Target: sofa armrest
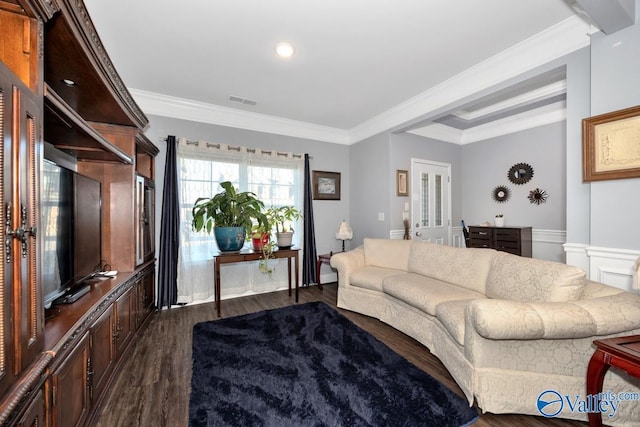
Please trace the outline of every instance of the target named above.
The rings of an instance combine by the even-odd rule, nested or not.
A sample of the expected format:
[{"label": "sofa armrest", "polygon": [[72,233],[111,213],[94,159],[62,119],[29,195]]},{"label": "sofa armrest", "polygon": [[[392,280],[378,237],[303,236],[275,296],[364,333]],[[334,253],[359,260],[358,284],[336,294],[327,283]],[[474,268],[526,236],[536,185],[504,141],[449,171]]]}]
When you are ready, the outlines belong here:
[{"label": "sofa armrest", "polygon": [[499,299],[473,300],[466,308],[465,317],[481,337],[489,339],[569,339],[622,333],[640,327],[640,297],[624,292],[619,294],[598,298],[568,302],[528,303]]},{"label": "sofa armrest", "polygon": [[330,262],[330,266],[338,270],[338,274],[339,286],[349,286],[352,273],[364,267],[365,265],[365,259],[363,246],[358,246],[358,247],[347,252],[334,253],[331,257]]}]

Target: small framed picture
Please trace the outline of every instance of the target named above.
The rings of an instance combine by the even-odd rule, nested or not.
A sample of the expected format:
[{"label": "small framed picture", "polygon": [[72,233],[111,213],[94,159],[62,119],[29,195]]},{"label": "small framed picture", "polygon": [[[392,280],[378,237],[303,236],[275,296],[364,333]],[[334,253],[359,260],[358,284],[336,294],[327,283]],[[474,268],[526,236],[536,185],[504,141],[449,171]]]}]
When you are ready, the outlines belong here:
[{"label": "small framed picture", "polygon": [[341,189],[340,184],[341,174],[338,172],[314,171],[312,173],[313,189],[313,198],[316,200],[340,200],[341,196]]},{"label": "small framed picture", "polygon": [[583,131],[583,182],[602,180],[608,180],[640,177],[640,106],[633,107],[583,119],[582,123]]},{"label": "small framed picture", "polygon": [[396,170],[397,192],[397,196],[408,196],[409,191],[408,184],[408,170]]}]

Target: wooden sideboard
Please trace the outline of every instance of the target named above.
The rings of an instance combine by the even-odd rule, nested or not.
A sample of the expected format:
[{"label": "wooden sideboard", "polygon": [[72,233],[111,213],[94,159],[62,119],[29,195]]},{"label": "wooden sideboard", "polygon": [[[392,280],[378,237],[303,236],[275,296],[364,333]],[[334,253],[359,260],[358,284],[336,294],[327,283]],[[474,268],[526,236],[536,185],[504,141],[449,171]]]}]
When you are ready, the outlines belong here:
[{"label": "wooden sideboard", "polygon": [[469,226],[469,246],[476,248],[490,248],[526,257],[532,257],[532,227],[518,227],[514,226],[504,227],[482,226]]},{"label": "wooden sideboard", "polygon": [[[143,134],[149,121],[129,93],[106,52],[81,0],[0,0],[0,196],[2,217],[0,230],[4,242],[0,265],[0,425],[37,426],[75,426],[90,425],[95,412],[109,389],[109,385],[154,311],[155,295],[155,263],[153,247],[141,256],[137,254],[135,236],[140,223],[136,210],[136,191],[140,175],[150,182],[149,188],[153,188],[154,161],[159,149]],[[40,229],[42,168],[46,144],[72,158],[76,171],[102,183],[101,224],[101,255],[110,268],[120,272],[115,278],[91,281],[89,293],[72,304],[56,307],[57,313],[45,312],[42,293],[41,236]]]}]

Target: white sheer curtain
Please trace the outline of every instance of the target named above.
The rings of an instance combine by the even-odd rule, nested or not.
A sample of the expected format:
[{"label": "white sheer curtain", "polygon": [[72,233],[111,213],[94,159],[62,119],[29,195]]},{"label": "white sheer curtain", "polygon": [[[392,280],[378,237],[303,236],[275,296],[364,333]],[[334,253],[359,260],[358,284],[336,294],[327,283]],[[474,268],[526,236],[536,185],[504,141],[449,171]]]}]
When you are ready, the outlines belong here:
[{"label": "white sheer curtain", "polygon": [[[198,197],[211,197],[221,191],[219,183],[230,180],[239,191],[252,191],[265,203],[265,207],[287,205],[293,205],[302,211],[303,199],[303,157],[294,154],[241,147],[232,147],[228,145],[201,141],[195,142],[181,138],[177,148],[178,165],[178,180],[181,224],[177,287],[179,304],[212,299],[214,294],[214,277],[213,254],[218,252],[214,237],[203,232],[195,233],[191,226],[193,204]],[[221,289],[222,299],[236,296],[273,291],[287,287],[287,261],[277,260],[274,272],[270,275],[260,272],[256,263],[225,264],[221,271]],[[300,248],[303,236],[301,222],[295,227],[294,244]]]}]

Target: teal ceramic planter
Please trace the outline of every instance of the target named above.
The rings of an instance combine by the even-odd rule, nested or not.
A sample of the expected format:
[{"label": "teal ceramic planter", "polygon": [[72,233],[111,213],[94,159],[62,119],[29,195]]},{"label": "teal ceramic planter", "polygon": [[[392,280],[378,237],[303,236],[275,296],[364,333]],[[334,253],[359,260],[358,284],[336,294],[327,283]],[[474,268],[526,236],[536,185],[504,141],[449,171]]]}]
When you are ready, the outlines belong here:
[{"label": "teal ceramic planter", "polygon": [[214,227],[214,234],[219,250],[223,252],[237,252],[241,250],[245,242],[246,234],[246,227]]}]

